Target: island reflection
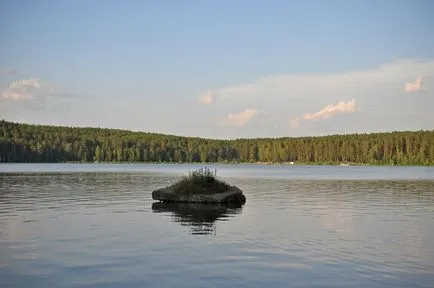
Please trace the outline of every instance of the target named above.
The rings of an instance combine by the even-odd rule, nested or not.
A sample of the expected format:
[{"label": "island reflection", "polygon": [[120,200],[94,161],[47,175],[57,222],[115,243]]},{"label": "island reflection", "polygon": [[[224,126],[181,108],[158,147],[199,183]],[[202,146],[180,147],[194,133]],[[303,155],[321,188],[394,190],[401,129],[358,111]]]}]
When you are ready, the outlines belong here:
[{"label": "island reflection", "polygon": [[236,214],[240,214],[242,211],[242,205],[238,203],[218,204],[183,203],[154,202],[152,205],[152,211],[155,213],[161,213],[170,214],[173,222],[177,222],[184,226],[190,226],[190,233],[194,235],[216,235],[216,227],[215,225],[216,221],[224,221]]}]

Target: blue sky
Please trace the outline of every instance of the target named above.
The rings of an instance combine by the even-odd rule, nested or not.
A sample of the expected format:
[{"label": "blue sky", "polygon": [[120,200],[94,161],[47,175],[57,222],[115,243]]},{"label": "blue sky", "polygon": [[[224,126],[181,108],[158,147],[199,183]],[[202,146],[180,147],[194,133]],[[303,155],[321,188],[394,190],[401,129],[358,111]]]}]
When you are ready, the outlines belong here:
[{"label": "blue sky", "polygon": [[131,1],[96,0],[56,1],[10,1],[0,1],[1,76],[0,118],[21,122],[81,126],[95,126],[217,138],[296,136],[401,130],[434,129],[434,115],[431,111],[434,106],[433,82],[434,78],[434,5],[432,1],[319,1]]}]

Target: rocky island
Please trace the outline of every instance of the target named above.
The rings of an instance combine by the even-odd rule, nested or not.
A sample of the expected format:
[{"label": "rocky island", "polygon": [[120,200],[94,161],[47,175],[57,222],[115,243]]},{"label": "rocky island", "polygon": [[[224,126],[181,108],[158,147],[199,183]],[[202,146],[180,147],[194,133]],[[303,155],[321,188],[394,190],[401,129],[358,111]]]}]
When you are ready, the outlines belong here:
[{"label": "rocky island", "polygon": [[242,190],[235,186],[233,186],[217,178],[216,171],[214,173],[205,167],[189,173],[189,177],[184,177],[179,181],[168,187],[161,188],[153,191],[152,194],[152,199],[164,202],[202,203],[238,203],[243,204],[246,202],[246,198]]}]

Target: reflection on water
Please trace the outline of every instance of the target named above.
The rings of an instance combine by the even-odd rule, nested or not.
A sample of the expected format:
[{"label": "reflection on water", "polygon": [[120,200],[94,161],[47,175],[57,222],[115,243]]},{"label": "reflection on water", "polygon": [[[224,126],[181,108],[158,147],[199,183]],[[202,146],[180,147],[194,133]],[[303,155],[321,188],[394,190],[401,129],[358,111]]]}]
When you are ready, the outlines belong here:
[{"label": "reflection on water", "polygon": [[223,204],[211,204],[189,203],[173,203],[155,202],[151,204],[153,212],[158,213],[171,214],[173,221],[179,223],[184,226],[189,226],[191,229],[191,234],[204,235],[216,235],[216,228],[215,223],[217,220],[222,221],[236,214],[242,213],[242,205],[237,203]]},{"label": "reflection on water", "polygon": [[[125,173],[101,171],[80,172],[80,165],[69,166],[75,172],[25,173],[0,173],[0,287],[205,287],[210,286],[239,287],[433,287],[434,278],[434,178],[419,180],[433,174],[434,168],[415,169],[411,168],[363,168],[363,180],[341,176],[340,169],[321,167],[301,167],[285,170],[280,168],[277,176],[272,173],[278,168],[270,168],[266,177],[261,178],[264,167],[244,169],[232,174],[238,166],[228,165],[226,180],[242,189],[249,201],[241,207],[214,205],[171,204],[155,203],[150,194],[157,188],[164,187],[180,178],[157,168],[151,172],[140,171],[141,165],[134,166]],[[294,180],[293,170],[306,177]],[[371,179],[365,179],[372,174],[379,174]]]}]

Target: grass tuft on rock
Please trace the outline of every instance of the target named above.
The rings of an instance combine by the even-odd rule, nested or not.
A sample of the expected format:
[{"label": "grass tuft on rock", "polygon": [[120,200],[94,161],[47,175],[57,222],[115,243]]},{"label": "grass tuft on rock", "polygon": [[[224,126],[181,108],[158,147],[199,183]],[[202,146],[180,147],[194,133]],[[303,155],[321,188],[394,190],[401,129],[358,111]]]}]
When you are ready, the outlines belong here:
[{"label": "grass tuft on rock", "polygon": [[217,178],[217,171],[212,172],[209,168],[205,167],[206,168],[201,168],[192,172],[190,171],[188,177],[184,177],[179,181],[173,185],[173,189],[175,193],[184,194],[197,194],[204,193],[202,194],[211,193],[220,193],[225,192],[229,190],[230,186],[229,184]]}]

